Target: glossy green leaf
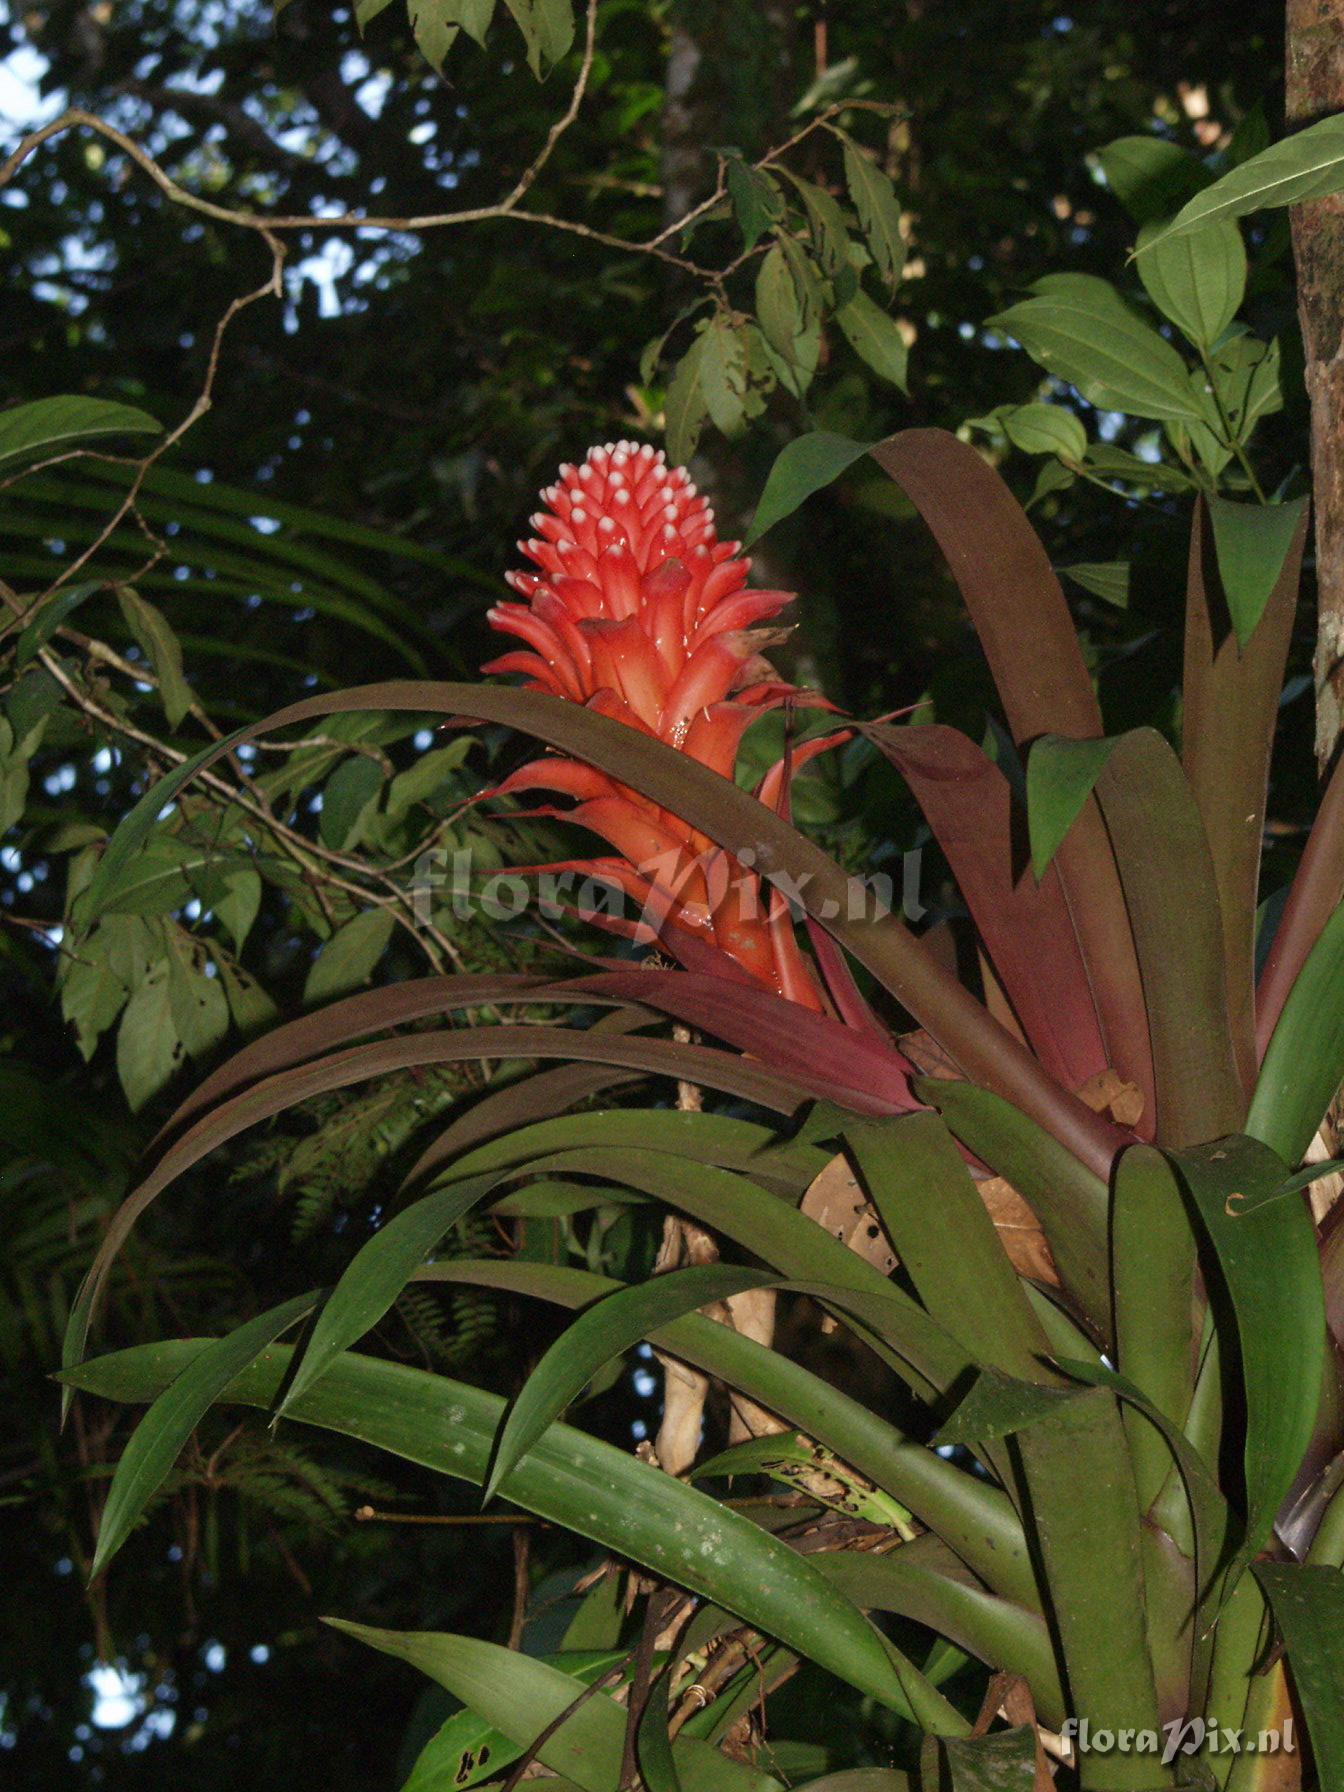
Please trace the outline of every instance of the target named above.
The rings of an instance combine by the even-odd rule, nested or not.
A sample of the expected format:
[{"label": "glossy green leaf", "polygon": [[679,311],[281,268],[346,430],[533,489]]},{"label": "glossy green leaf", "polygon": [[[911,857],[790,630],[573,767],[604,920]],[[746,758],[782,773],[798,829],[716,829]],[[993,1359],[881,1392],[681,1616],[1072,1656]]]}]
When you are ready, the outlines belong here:
[{"label": "glossy green leaf", "polygon": [[1246,1124],[1247,1132],[1273,1149],[1289,1166],[1301,1163],[1344,1076],[1344,908],[1333,911],[1292,987],[1267,1048]]},{"label": "glossy green leaf", "polygon": [[934,1535],[927,1534],[886,1554],[851,1551],[825,1552],[818,1560],[823,1573],[862,1608],[893,1612],[950,1639],[989,1666],[1025,1676],[1043,1720],[1054,1726],[1063,1720],[1067,1710],[1048,1626],[1042,1616],[987,1594],[950,1549]]},{"label": "glossy green leaf", "polygon": [[1112,1320],[1108,1236],[1110,1200],[1107,1185],[1013,1106],[989,1092],[968,1084],[927,1078],[916,1084],[916,1093],[938,1111],[959,1140],[1023,1196],[1041,1224],[1066,1288],[1098,1337],[1109,1337]]},{"label": "glossy green leaf", "polygon": [[159,433],[162,425],[142,410],[117,402],[79,396],[57,396],[14,406],[0,413],[0,473],[6,474],[19,466],[66,452],[84,442],[100,440],[108,435]]},{"label": "glossy green leaf", "polygon": [[888,1123],[848,1124],[845,1140],[904,1270],[930,1314],[981,1363],[990,1362],[1024,1380],[1054,1380],[1047,1341],[1003,1249],[989,1213],[944,1122],[934,1114],[916,1114]]},{"label": "glossy green leaf", "polygon": [[988,321],[989,326],[1015,339],[1045,370],[1070,383],[1092,404],[1145,418],[1208,421],[1208,416],[1190,388],[1186,364],[1166,340],[1136,315],[1107,281],[1076,275],[1067,288],[1058,288],[1018,303]]},{"label": "glossy green leaf", "polygon": [[1131,568],[1129,562],[1081,563],[1059,568],[1060,572],[1074,584],[1120,609],[1127,609],[1129,602]]},{"label": "glossy green leaf", "polygon": [[[897,1657],[848,1601],[830,1587],[811,1563],[755,1524],[631,1455],[562,1425],[555,1425],[504,1482],[500,1492],[522,1508],[572,1529],[715,1602],[896,1710],[912,1710],[926,1729],[961,1735],[969,1727],[909,1663]],[[293,1406],[290,1417],[353,1437],[443,1473],[481,1484],[505,1405],[500,1398],[457,1382],[386,1361],[345,1354]],[[64,1373],[67,1384],[118,1400],[152,1399],[212,1342],[192,1340],[121,1351]],[[225,1390],[222,1400],[270,1407],[294,1354],[273,1346]]]},{"label": "glossy green leaf", "polygon": [[1268,207],[1279,207],[1344,191],[1344,114],[1337,114],[1312,124],[1238,165],[1186,203],[1166,227],[1153,235],[1140,251],[1150,253],[1161,243],[1201,229],[1213,221],[1235,219]]},{"label": "glossy green leaf", "polygon": [[1344,1652],[1339,1645],[1344,1633],[1344,1575],[1336,1568],[1267,1561],[1256,1564],[1255,1574],[1267,1598],[1287,1647],[1289,1672],[1307,1722],[1319,1784],[1323,1788],[1344,1783]]},{"label": "glossy green leaf", "polygon": [[1052,734],[1038,738],[1030,749],[1026,778],[1029,833],[1033,871],[1038,881],[1044,877],[1057,850],[1079,816],[1120,737],[1091,740],[1066,739]]},{"label": "glossy green leaf", "polygon": [[639,1148],[660,1151],[743,1173],[764,1185],[779,1185],[797,1197],[830,1161],[833,1153],[800,1136],[784,1139],[770,1126],[722,1114],[661,1109],[611,1109],[598,1112],[563,1115],[518,1125],[457,1155],[450,1165],[439,1170],[441,1179],[455,1179],[513,1165],[521,1166],[550,1152],[579,1147]]},{"label": "glossy green leaf", "polygon": [[889,286],[895,287],[904,268],[906,249],[901,229],[900,206],[890,181],[882,170],[845,133],[836,131],[842,142],[847,186],[875,264]]},{"label": "glossy green leaf", "polygon": [[369,980],[391,937],[394,921],[391,912],[383,907],[365,911],[344,924],[321,948],[310,969],[304,988],[305,1004],[317,1004],[343,994]]},{"label": "glossy green leaf", "polygon": [[89,580],[63,588],[46,601],[21,631],[16,645],[14,662],[16,671],[20,671],[30,663],[73,613],[90,597],[105,587],[102,580]]},{"label": "glossy green leaf", "polygon": [[1178,206],[1211,183],[1212,175],[1192,154],[1170,140],[1156,136],[1134,135],[1118,138],[1094,153],[1108,185],[1129,214],[1138,224],[1169,217]]},{"label": "glossy green leaf", "polygon": [[123,618],[158,679],[160,700],[171,729],[177,727],[196,701],[184,674],[181,646],[161,611],[129,587],[117,586],[116,594]]},{"label": "glossy green leaf", "polygon": [[546,1661],[478,1639],[444,1633],[388,1631],[329,1617],[326,1623],[373,1648],[405,1660],[436,1681],[520,1749],[525,1749],[572,1706],[572,1714],[541,1744],[537,1757],[543,1765],[589,1792],[617,1792],[624,1743],[625,1713],[608,1692],[599,1690],[584,1698],[585,1682]]},{"label": "glossy green leaf", "polygon": [[[400,1792],[457,1792],[492,1779],[518,1759],[523,1749],[470,1708],[460,1709],[446,1720],[421,1750]],[[575,1646],[542,1659],[584,1686],[630,1659],[627,1653],[612,1648],[585,1649]]]},{"label": "glossy green leaf", "polygon": [[823,431],[816,431],[798,438],[786,446],[773,463],[754,516],[744,541],[744,547],[750,547],[777,523],[792,513],[810,496],[833,482],[871,448],[872,444]]},{"label": "glossy green leaf", "polygon": [[940,1745],[950,1781],[950,1792],[1032,1792],[1037,1785],[1037,1739],[1034,1727],[1019,1725],[1008,1730],[960,1740],[949,1740]]},{"label": "glossy green leaf", "polygon": [[493,1186],[493,1179],[482,1176],[460,1182],[416,1202],[377,1230],[354,1256],[321,1309],[279,1409],[282,1415],[295,1405],[306,1388],[321,1377],[335,1358],[376,1324],[391,1307],[413,1273],[456,1221],[470,1211]]},{"label": "glossy green leaf", "polygon": [[483,1495],[489,1501],[504,1477],[601,1368],[669,1321],[744,1291],[774,1285],[777,1276],[721,1263],[690,1267],[651,1278],[648,1282],[610,1295],[580,1315],[546,1351],[510,1407]]},{"label": "glossy green leaf", "polygon": [[[1237,314],[1244,296],[1247,276],[1247,258],[1240,230],[1233,221],[1225,221],[1162,243],[1146,255],[1140,253],[1137,265],[1143,283],[1155,306],[1199,349],[1210,351]],[[1140,232],[1138,250],[1163,226],[1153,223]]]},{"label": "glossy green leaf", "polygon": [[171,1470],[194,1429],[228,1386],[284,1332],[311,1312],[320,1296],[310,1293],[292,1299],[252,1319],[224,1337],[209,1342],[185,1364],[180,1374],[155,1400],[134,1431],[117,1464],[102,1513],[90,1577],[95,1578],[116,1553]]},{"label": "glossy green leaf", "polygon": [[1246,1407],[1245,1471],[1247,1518],[1243,1550],[1248,1559],[1267,1542],[1279,1507],[1292,1485],[1314,1432],[1323,1374],[1326,1328],[1322,1282],[1313,1223],[1304,1201],[1291,1200],[1241,1207],[1238,1198],[1281,1185],[1285,1164],[1271,1149],[1251,1138],[1228,1138],[1209,1145],[1170,1154],[1212,1246],[1234,1316]]},{"label": "glossy green leaf", "polygon": [[673,463],[686,465],[693,457],[708,410],[707,403],[701,381],[701,373],[706,345],[707,331],[697,335],[678,363],[667,389],[664,406],[664,420],[668,455]]},{"label": "glossy green leaf", "polygon": [[[1184,1424],[1193,1389],[1195,1241],[1181,1186],[1167,1157],[1153,1147],[1138,1144],[1122,1154],[1116,1170],[1112,1222],[1112,1273],[1115,1301],[1115,1337],[1119,1370],[1177,1427]],[[1128,1410],[1125,1415],[1141,1509],[1147,1512],[1170,1472],[1167,1448],[1146,1421]]]},{"label": "glossy green leaf", "polygon": [[853,349],[870,368],[903,392],[907,391],[908,346],[897,323],[861,289],[835,311],[835,320]]},{"label": "glossy green leaf", "polygon": [[1122,737],[1097,780],[1096,791],[1123,888],[1143,985],[1152,1051],[1157,1138],[1165,1145],[1197,1144],[1238,1130],[1244,1121],[1245,1094],[1232,1044],[1222,914],[1211,850],[1198,806],[1181,766],[1168,742],[1153,728],[1137,728]]},{"label": "glossy green leaf", "polygon": [[1282,572],[1307,500],[1303,498],[1280,504],[1260,505],[1211,496],[1206,499],[1213,529],[1219,576],[1238,641],[1244,649],[1249,643]]},{"label": "glossy green leaf", "polygon": [[[1157,1729],[1159,1710],[1146,1630],[1141,1521],[1125,1435],[1115,1397],[1107,1390],[1095,1389],[1071,1399],[1017,1435],[1029,1492],[1033,1523],[1067,1671],[1073,1711],[1086,1713],[1095,1728]],[[1151,1788],[1170,1775],[1154,1778],[1153,1763],[1143,1757],[1087,1754],[1081,1757],[1079,1779],[1083,1789]]]},{"label": "glossy green leaf", "polygon": [[963,1348],[915,1302],[867,1262],[806,1216],[768,1194],[742,1176],[710,1166],[687,1164],[663,1153],[628,1149],[580,1149],[557,1153],[536,1163],[538,1171],[598,1175],[661,1199],[737,1243],[790,1280],[834,1289],[823,1303],[854,1320],[876,1350],[922,1394],[943,1390],[964,1373],[968,1359]]},{"label": "glossy green leaf", "polygon": [[1034,454],[1054,454],[1067,463],[1081,463],[1087,454],[1087,437],[1082,422],[1073,411],[1060,404],[1030,403],[1003,411],[1002,427],[1013,445],[1024,452]]},{"label": "glossy green leaf", "polygon": [[327,780],[323,789],[319,831],[323,844],[334,850],[352,850],[361,842],[366,812],[376,801],[384,780],[384,770],[375,758],[364,754],[355,754],[342,760]]},{"label": "glossy green leaf", "polygon": [[[662,1326],[651,1338],[656,1347],[712,1374],[795,1425],[945,1537],[986,1584],[1033,1610],[1038,1595],[1019,1523],[1005,1495],[978,1475],[959,1469],[932,1451],[907,1441],[884,1419],[797,1363],[733,1330],[697,1314]],[[558,1265],[453,1259],[425,1267],[416,1279],[494,1287],[576,1308],[622,1288],[619,1282]]]}]

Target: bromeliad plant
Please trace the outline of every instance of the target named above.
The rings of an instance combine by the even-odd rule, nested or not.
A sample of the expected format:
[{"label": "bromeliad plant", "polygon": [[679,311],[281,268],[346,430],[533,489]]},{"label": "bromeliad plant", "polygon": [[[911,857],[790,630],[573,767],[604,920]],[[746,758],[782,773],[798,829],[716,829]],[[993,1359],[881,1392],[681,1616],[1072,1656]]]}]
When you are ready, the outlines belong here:
[{"label": "bromeliad plant", "polygon": [[[1332,1789],[1344,1783],[1344,1399],[1344,1232],[1305,1165],[1344,1072],[1344,771],[1335,771],[1258,978],[1257,882],[1272,738],[1295,608],[1306,515],[1247,526],[1280,543],[1250,627],[1197,498],[1187,578],[1182,752],[1150,728],[1109,739],[1058,582],[1020,506],[976,451],[942,432],[913,430],[872,451],[931,527],[965,596],[1025,770],[1025,812],[1011,773],[945,725],[853,724],[906,778],[959,884],[984,965],[973,989],[787,820],[790,757],[752,794],[731,781],[741,732],[764,707],[797,701],[755,659],[782,594],[755,592],[683,477],[629,444],[596,452],[548,493],[518,597],[494,619],[528,644],[496,667],[527,674],[533,689],[407,682],[300,702],[264,724],[277,729],[342,710],[405,710],[516,726],[554,750],[507,784],[572,798],[571,816],[614,849],[601,872],[644,906],[634,932],[677,962],[568,977],[446,976],[358,995],[274,1030],[223,1065],[177,1111],[114,1225],[70,1322],[68,1386],[149,1406],[107,1496],[96,1569],[109,1561],[212,1402],[249,1403],[423,1463],[590,1538],[653,1585],[636,1622],[599,1585],[557,1655],[543,1661],[472,1638],[345,1628],[420,1667],[467,1707],[428,1744],[410,1786],[514,1784],[524,1771],[597,1792],[774,1788],[805,1764],[769,1726],[770,1696],[805,1662],[895,1715],[894,1760],[864,1776],[865,1792],[921,1787]],[[404,1067],[492,1057],[560,1063],[483,1097],[422,1150],[394,1216],[359,1249],[333,1289],[303,1294],[230,1334],[82,1359],[112,1258],[149,1202],[218,1145],[297,1101]],[[642,1341],[724,1382],[786,1427],[714,1456],[684,1481],[560,1422],[602,1367]],[[579,1312],[513,1401],[353,1350],[411,1281],[501,1289]],[[727,1257],[624,1286],[585,1269],[512,1259],[434,1258],[459,1219],[478,1208],[513,1217],[651,1202],[714,1231]],[[815,1302],[905,1384],[900,1421],[701,1310],[762,1287]],[[652,1073],[732,1096],[773,1121],[664,1109],[566,1112],[619,1080]],[[898,1263],[892,1274],[811,1217],[839,1148]],[[89,917],[184,781],[227,742],[151,791],[111,843],[85,900]],[[1049,1252],[1010,1256],[985,1200],[1006,1183],[1032,1210]],[[785,1483],[792,1503],[718,1498],[724,1480]],[[494,1019],[433,1029],[415,1024],[488,1008]],[[665,1016],[704,1041],[664,1037]]]}]

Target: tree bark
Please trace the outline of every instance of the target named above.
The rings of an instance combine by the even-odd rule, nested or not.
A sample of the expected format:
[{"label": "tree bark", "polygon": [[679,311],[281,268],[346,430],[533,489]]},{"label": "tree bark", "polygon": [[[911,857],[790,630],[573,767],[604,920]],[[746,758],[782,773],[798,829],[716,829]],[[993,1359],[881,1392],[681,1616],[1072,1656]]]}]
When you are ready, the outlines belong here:
[{"label": "tree bark", "polygon": [[[1290,209],[1310,410],[1318,596],[1318,628],[1314,667],[1317,709],[1316,750],[1323,770],[1344,730],[1344,199],[1338,196],[1299,204]],[[1296,126],[1344,109],[1344,0],[1286,0],[1286,110],[1289,123]]]}]

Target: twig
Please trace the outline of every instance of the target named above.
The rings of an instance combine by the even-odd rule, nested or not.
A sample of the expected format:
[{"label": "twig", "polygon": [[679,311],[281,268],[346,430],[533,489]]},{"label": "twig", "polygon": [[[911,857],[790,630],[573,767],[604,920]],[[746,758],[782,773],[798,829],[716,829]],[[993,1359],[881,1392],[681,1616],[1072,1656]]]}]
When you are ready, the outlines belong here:
[{"label": "twig", "polygon": [[623,1661],[614,1665],[592,1682],[541,1731],[514,1765],[499,1792],[513,1792],[526,1771],[533,1763],[546,1743],[569,1719],[580,1708],[608,1684],[622,1676],[629,1661],[628,1654]]}]

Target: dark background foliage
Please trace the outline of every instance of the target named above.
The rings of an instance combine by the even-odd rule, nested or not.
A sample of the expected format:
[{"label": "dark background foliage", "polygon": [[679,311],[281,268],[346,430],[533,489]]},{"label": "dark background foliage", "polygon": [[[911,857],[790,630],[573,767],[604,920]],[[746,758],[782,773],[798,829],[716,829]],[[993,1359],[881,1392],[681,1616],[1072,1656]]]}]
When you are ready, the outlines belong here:
[{"label": "dark background foliage", "polygon": [[[502,25],[484,53],[460,42],[440,76],[427,67],[397,6],[359,32],[347,8],[179,0],[59,1],[0,26],[14,108],[7,134],[67,103],[85,106],[140,141],[185,185],[227,206],[315,214],[290,254],[283,301],[253,305],[229,331],[212,409],[165,464],[168,472],[254,493],[258,518],[285,501],[396,536],[419,557],[338,541],[329,550],[389,593],[397,625],[376,636],[348,612],[250,594],[209,568],[170,597],[195,689],[221,720],[274,708],[311,684],[474,669],[488,644],[483,617],[541,485],[593,440],[656,435],[665,374],[640,375],[640,352],[687,300],[685,276],[581,236],[505,221],[419,234],[324,231],[317,214],[373,207],[404,215],[493,203],[534,155],[567,96],[565,69],[536,84]],[[65,1301],[159,1109],[129,1116],[106,1042],[84,1063],[52,999],[45,947],[20,924],[1,930],[0,1219],[5,1384],[0,1452],[0,1773],[17,1785],[216,1788],[318,1773],[331,1792],[391,1785],[417,1692],[409,1674],[321,1629],[326,1610],[399,1626],[508,1634],[515,1563],[509,1529],[355,1522],[354,1508],[469,1515],[468,1497],[291,1434],[208,1428],[148,1523],[91,1595],[82,1583],[113,1419],[84,1414],[58,1439],[51,1383]],[[781,444],[809,423],[865,438],[914,423],[951,425],[1037,391],[1039,373],[979,328],[1048,269],[1120,274],[1133,227],[1091,173],[1088,154],[1117,135],[1157,130],[1199,151],[1281,117],[1281,10],[1124,0],[1064,12],[1031,0],[914,0],[805,6],[603,1],[590,98],[532,192],[535,207],[637,241],[703,197],[720,148],[755,156],[791,133],[806,93],[890,102],[896,115],[855,114],[910,213],[913,263],[893,308],[913,339],[908,399],[831,345],[808,415],[783,395],[743,441],[705,438],[696,470],[736,532]],[[202,386],[215,318],[267,271],[258,241],[182,211],[91,137],[72,132],[40,150],[0,202],[5,276],[0,404],[71,391],[123,399],[175,422]],[[466,1077],[345,1099],[221,1156],[165,1202],[118,1283],[110,1334],[126,1339],[222,1328],[343,1262],[414,1126],[462,1096]],[[771,534],[762,572],[800,593],[792,667],[856,710],[889,709],[934,691],[940,716],[982,731],[986,689],[927,543],[880,478],[855,475]],[[1131,610],[1082,601],[1117,728],[1168,702],[1177,530],[1080,486],[1036,511],[1056,563],[1136,558]],[[380,1347],[507,1388],[543,1345],[534,1315],[465,1300],[397,1314]],[[55,567],[93,526],[60,487],[32,501],[0,498],[6,556]],[[293,912],[268,900],[251,949],[256,972],[283,1004],[297,1001],[303,972]],[[42,862],[4,864],[4,918],[58,919],[58,880]],[[836,793],[822,824],[900,838],[871,780]],[[71,802],[95,821],[125,808],[133,773],[81,771]],[[619,1437],[646,1411],[647,1383],[624,1376],[588,1416]],[[1270,273],[1254,302],[1294,363],[1288,288]],[[533,1581],[577,1566],[571,1547],[540,1533],[529,1543]],[[462,942],[473,966],[538,948],[474,936]],[[55,818],[66,740],[43,765]],[[709,220],[694,247],[717,254],[733,225]],[[1303,439],[1290,370],[1282,442]],[[812,140],[799,169],[826,179],[825,149]],[[1293,736],[1306,780],[1309,715]],[[382,976],[418,969],[395,949]],[[1008,465],[1025,495],[1035,466]]]}]

